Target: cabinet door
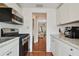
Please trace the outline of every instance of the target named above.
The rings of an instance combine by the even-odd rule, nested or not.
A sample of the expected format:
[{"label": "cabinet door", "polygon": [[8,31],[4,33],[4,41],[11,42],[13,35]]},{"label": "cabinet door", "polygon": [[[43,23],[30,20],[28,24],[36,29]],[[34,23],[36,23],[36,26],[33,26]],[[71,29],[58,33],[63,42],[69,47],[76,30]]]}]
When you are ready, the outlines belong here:
[{"label": "cabinet door", "polygon": [[17,45],[13,47],[2,54],[2,56],[19,56],[19,46]]},{"label": "cabinet door", "polygon": [[70,45],[63,42],[62,43],[61,41],[60,46],[59,53],[60,51],[59,55],[62,56],[79,56],[79,50],[75,48]]},{"label": "cabinet door", "polygon": [[70,48],[71,47],[67,45],[61,41],[57,39],[55,41],[56,55],[57,56],[67,56],[71,55]]},{"label": "cabinet door", "polygon": [[[6,56],[4,55],[9,56],[11,56],[9,55],[13,56],[17,55],[15,56],[19,55],[19,37],[12,39],[12,41],[10,41],[6,44],[2,45],[2,47],[0,47],[0,56]],[[14,51],[14,52],[13,53],[13,51]]]},{"label": "cabinet door", "polygon": [[68,22],[69,18],[69,7],[67,3],[66,4],[62,4],[60,8],[57,10],[59,10],[59,14],[60,18],[59,17],[60,20],[60,24],[63,24]]},{"label": "cabinet door", "polygon": [[55,56],[58,56],[58,52],[59,48],[58,41],[55,40]]},{"label": "cabinet door", "polygon": [[56,38],[52,37],[51,43],[50,47],[51,45],[51,50],[55,57],[56,56],[79,56],[79,49],[77,49],[74,47],[60,40]]},{"label": "cabinet door", "polygon": [[14,41],[14,45],[11,50],[12,52],[11,56],[19,56],[19,42],[18,38],[14,38],[17,39],[15,43]]},{"label": "cabinet door", "polygon": [[73,56],[79,56],[79,49],[73,48],[72,55]]},{"label": "cabinet door", "polygon": [[13,47],[11,51],[12,51],[11,57],[12,56],[19,56],[19,48],[18,50],[19,46],[17,45]]},{"label": "cabinet door", "polygon": [[61,42],[60,44],[59,55],[62,56],[66,56],[71,55],[70,50],[67,49],[69,49],[69,45],[68,47],[65,43]]},{"label": "cabinet door", "polygon": [[60,15],[61,17],[60,13],[60,9],[58,8],[56,11],[56,21],[57,25],[58,25],[62,24],[60,23],[61,19]]},{"label": "cabinet door", "polygon": [[62,47],[62,42],[57,39],[55,39],[55,49],[56,47],[55,51],[56,49],[55,53],[56,51],[56,56],[61,56],[62,49],[61,45]]},{"label": "cabinet door", "polygon": [[69,19],[70,17],[69,22],[70,22],[74,21],[79,20],[79,3],[72,3],[68,4],[69,6]]},{"label": "cabinet door", "polygon": [[52,52],[54,56],[55,54],[55,43],[54,39],[56,38],[52,37],[51,38],[50,49]]},{"label": "cabinet door", "polygon": [[61,4],[63,5],[57,9],[58,11],[57,10],[58,15],[57,13],[57,18],[58,24],[63,24],[75,21],[78,21],[79,19],[79,15],[78,17],[79,13],[79,3],[63,3],[65,4]]},{"label": "cabinet door", "polygon": [[0,56],[12,56],[13,55],[13,51],[11,50],[6,51],[3,55]]},{"label": "cabinet door", "polygon": [[60,56],[64,54],[67,55],[62,51],[64,51],[62,47],[62,45],[63,45],[61,41],[60,41],[56,38],[52,37],[51,39],[51,43],[50,47],[51,45],[51,50],[54,56]]},{"label": "cabinet door", "polygon": [[17,43],[16,41],[14,48],[13,46],[11,51],[13,52],[12,53],[12,56],[19,56],[19,41],[17,39]]}]

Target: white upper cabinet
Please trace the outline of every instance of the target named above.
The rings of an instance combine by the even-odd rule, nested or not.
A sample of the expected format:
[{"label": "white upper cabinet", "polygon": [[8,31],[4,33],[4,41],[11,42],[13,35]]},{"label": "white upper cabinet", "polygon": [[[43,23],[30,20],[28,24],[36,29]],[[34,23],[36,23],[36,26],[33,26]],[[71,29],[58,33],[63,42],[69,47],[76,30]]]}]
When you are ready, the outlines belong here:
[{"label": "white upper cabinet", "polygon": [[56,22],[58,26],[60,24],[61,16],[60,18],[61,14],[60,16],[60,10],[58,8],[56,11]]},{"label": "white upper cabinet", "polygon": [[79,21],[79,3],[64,3],[66,4],[62,4],[57,10],[57,25],[64,24],[72,22]]},{"label": "white upper cabinet", "polygon": [[67,23],[68,21],[67,20],[69,17],[69,11],[68,4],[63,4],[60,9],[61,20],[61,24]]},{"label": "white upper cabinet", "polygon": [[79,3],[72,3],[67,5],[69,5],[69,22],[75,21],[79,20]]},{"label": "white upper cabinet", "polygon": [[69,18],[69,9],[68,4],[63,4],[56,10],[58,10],[57,14],[58,12],[57,18],[58,16],[57,21],[59,21],[59,24],[57,25],[67,23],[67,19]]}]

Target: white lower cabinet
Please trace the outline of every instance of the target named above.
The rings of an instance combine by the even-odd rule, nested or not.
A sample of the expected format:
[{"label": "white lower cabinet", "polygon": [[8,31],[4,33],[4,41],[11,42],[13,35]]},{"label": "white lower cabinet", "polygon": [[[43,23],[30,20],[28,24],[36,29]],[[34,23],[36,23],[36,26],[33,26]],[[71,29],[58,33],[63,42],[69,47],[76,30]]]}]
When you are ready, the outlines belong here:
[{"label": "white lower cabinet", "polygon": [[54,56],[79,56],[79,49],[75,48],[75,47],[70,45],[70,44],[64,42],[54,37],[51,37],[51,45],[49,46],[51,46],[50,50],[51,50]]},{"label": "white lower cabinet", "polygon": [[54,56],[55,56],[59,55],[60,43],[61,42],[56,39],[57,38],[51,37],[51,42],[50,47],[51,45],[50,49],[52,52]]},{"label": "white lower cabinet", "polygon": [[[64,51],[62,47],[62,45],[63,45],[61,41],[60,41],[55,38],[54,43],[55,41],[55,56],[60,56],[64,54],[64,52],[62,51]],[[66,55],[66,54],[65,53],[65,55]]]},{"label": "white lower cabinet", "polygon": [[9,41],[3,43],[6,43],[1,45],[0,46],[0,56],[19,56],[19,37],[15,38]]},{"label": "white lower cabinet", "polygon": [[63,47],[62,45],[63,50],[67,55],[68,56],[79,56],[79,49],[76,48],[68,44],[64,43],[63,42]]},{"label": "white lower cabinet", "polygon": [[50,47],[51,45],[50,49],[54,55],[56,54],[55,43],[55,42],[54,38],[51,38],[51,42]]},{"label": "white lower cabinet", "polygon": [[8,50],[9,51],[4,52],[2,56],[18,56],[17,50],[18,52],[17,47],[18,46],[13,46],[15,47],[11,47],[13,48]]},{"label": "white lower cabinet", "polygon": [[73,50],[75,51],[72,52],[72,56],[79,56],[79,50],[74,48]]}]

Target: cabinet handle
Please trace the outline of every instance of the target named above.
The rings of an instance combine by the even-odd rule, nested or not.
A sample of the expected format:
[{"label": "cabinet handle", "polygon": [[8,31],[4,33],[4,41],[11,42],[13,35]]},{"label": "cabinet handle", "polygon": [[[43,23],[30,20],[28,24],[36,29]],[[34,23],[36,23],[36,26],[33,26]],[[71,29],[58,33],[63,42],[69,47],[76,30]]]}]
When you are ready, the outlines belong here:
[{"label": "cabinet handle", "polygon": [[68,55],[71,56],[73,55]]},{"label": "cabinet handle", "polygon": [[73,51],[73,49],[69,49],[72,51]]}]

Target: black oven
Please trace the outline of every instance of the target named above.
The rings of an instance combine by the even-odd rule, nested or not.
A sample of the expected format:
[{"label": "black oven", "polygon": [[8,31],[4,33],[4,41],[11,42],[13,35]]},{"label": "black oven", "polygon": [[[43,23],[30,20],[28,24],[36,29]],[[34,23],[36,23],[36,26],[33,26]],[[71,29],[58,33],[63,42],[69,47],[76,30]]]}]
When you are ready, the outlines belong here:
[{"label": "black oven", "polygon": [[79,27],[77,26],[74,26],[70,27],[65,27],[65,33],[64,31],[65,37],[72,38],[79,38]]}]

